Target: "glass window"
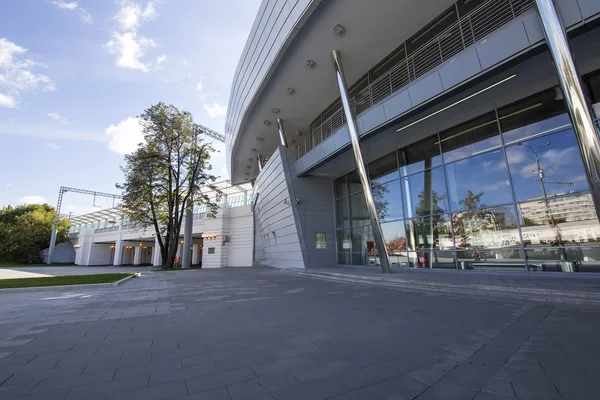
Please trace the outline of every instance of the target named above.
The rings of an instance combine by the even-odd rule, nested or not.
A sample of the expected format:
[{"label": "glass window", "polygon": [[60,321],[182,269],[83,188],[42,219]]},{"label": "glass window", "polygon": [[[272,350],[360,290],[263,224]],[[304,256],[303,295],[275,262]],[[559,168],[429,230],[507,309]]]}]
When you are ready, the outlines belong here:
[{"label": "glass window", "polygon": [[451,210],[456,211],[472,209],[495,205],[513,203],[513,199],[505,159],[504,150],[498,150],[446,165]]},{"label": "glass window", "polygon": [[372,185],[383,183],[398,177],[398,173],[397,156],[395,151],[381,158],[370,163],[368,167],[369,173],[369,177]]},{"label": "glass window", "polygon": [[344,230],[340,230],[336,232],[337,236],[337,252],[351,252],[352,248],[352,232],[349,228]]},{"label": "glass window", "polygon": [[498,115],[506,144],[551,130],[561,126],[569,125],[570,122],[560,88],[556,87],[544,91],[509,105],[498,109]]},{"label": "glass window", "polygon": [[499,135],[497,120],[494,111],[459,125],[446,130],[440,133],[440,140],[445,163],[449,163],[457,160],[476,155],[488,150],[501,146],[501,139]]},{"label": "glass window", "polygon": [[441,215],[422,217],[406,221],[406,225],[408,244],[408,249],[413,250],[451,249],[455,246],[452,237],[452,233],[450,225],[450,217],[446,214]]},{"label": "glass window", "polygon": [[372,188],[373,197],[378,214],[380,218],[381,222],[401,219],[404,217],[402,201],[401,195],[400,180],[395,180]]},{"label": "glass window", "polygon": [[325,249],[327,248],[326,233],[327,232],[316,232],[316,238],[315,236],[316,242],[316,248],[319,249]]},{"label": "glass window", "polygon": [[512,248],[505,248],[503,249],[466,249],[457,251],[457,260],[458,268],[464,270],[491,271],[525,271],[525,261],[522,249]]},{"label": "glass window", "polygon": [[510,169],[517,201],[524,201],[544,198],[544,191],[547,197],[559,195],[587,191],[589,187],[579,149],[573,130],[568,130],[541,137],[514,145],[506,148]]},{"label": "glass window", "polygon": [[350,206],[350,213],[351,225],[352,227],[364,225],[370,223],[369,214],[367,209],[365,197],[362,192],[349,196]]},{"label": "glass window", "polygon": [[567,245],[575,245],[585,243],[600,243],[600,225],[597,218],[591,194],[585,193],[576,195],[553,198],[543,201],[528,202],[519,204],[519,208],[524,245],[528,246]]},{"label": "glass window", "polygon": [[408,175],[441,165],[441,158],[439,144],[437,138],[437,134],[428,138],[413,144],[403,149],[398,151],[398,157],[401,167],[400,169],[402,177]]},{"label": "glass window", "polygon": [[455,256],[453,249],[446,251],[430,251],[408,252],[408,263],[411,268],[424,268],[447,269],[456,269]]},{"label": "glass window", "polygon": [[350,265],[351,263],[351,257],[350,253],[338,253],[337,258],[338,265],[339,264]]},{"label": "glass window", "polygon": [[545,248],[526,249],[528,271],[539,272],[600,272],[600,247],[584,248],[586,247],[549,247]]},{"label": "glass window", "polygon": [[382,228],[387,250],[389,255],[406,255],[407,247],[407,239],[404,221],[395,221],[395,222],[382,223]]},{"label": "glass window", "polygon": [[470,209],[452,215],[453,230],[457,248],[470,249],[503,248],[516,246],[520,246],[520,237],[517,222],[517,215],[513,205],[503,207]]},{"label": "glass window", "polygon": [[357,252],[374,254],[374,241],[373,237],[372,228],[370,224],[361,227],[353,228],[352,231],[352,251],[356,253]]},{"label": "glass window", "polygon": [[401,183],[403,193],[405,214],[406,218],[413,218],[417,216],[421,216],[444,213],[448,211],[447,201],[446,186],[444,175],[442,168],[437,168],[406,177],[402,178]]},{"label": "glass window", "polygon": [[336,224],[337,229],[345,229],[350,227],[349,215],[348,206],[348,199],[347,198],[336,201],[336,218],[337,226]]},{"label": "glass window", "polygon": [[347,175],[348,194],[352,194],[363,190],[359,175],[356,169],[348,174]]}]

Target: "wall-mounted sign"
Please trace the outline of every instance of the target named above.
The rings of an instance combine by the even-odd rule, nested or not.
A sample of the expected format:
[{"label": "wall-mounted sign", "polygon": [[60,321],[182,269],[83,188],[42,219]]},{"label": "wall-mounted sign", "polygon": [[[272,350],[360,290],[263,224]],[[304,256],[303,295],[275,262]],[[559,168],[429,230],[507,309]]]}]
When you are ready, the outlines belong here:
[{"label": "wall-mounted sign", "polygon": [[349,240],[343,240],[343,249],[351,249],[351,241]]},{"label": "wall-mounted sign", "polygon": [[208,254],[215,254],[215,247],[209,247],[208,250]]}]

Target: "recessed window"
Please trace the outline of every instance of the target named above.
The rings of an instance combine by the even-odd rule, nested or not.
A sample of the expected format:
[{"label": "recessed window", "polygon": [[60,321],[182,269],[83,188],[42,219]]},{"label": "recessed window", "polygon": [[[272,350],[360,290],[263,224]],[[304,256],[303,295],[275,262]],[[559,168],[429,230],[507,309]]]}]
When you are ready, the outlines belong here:
[{"label": "recessed window", "polygon": [[316,232],[316,248],[319,249],[325,249],[327,248],[326,237],[326,232]]}]

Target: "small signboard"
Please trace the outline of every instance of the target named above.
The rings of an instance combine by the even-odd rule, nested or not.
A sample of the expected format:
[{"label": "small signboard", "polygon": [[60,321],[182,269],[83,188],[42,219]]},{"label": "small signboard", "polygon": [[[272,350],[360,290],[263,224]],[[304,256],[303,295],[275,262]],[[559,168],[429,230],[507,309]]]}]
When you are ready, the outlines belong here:
[{"label": "small signboard", "polygon": [[208,254],[215,254],[215,247],[209,247],[208,250]]}]

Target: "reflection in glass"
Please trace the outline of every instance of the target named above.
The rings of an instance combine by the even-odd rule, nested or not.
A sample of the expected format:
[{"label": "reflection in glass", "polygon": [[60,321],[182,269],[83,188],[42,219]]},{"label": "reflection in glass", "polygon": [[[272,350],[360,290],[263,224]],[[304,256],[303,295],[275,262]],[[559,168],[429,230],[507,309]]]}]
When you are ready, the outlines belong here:
[{"label": "reflection in glass", "polygon": [[587,191],[589,187],[577,142],[572,129],[563,131],[507,147],[506,151],[517,201],[525,201],[535,199],[541,199],[558,195]]},{"label": "reflection in glass", "polygon": [[368,210],[367,209],[365,197],[363,193],[357,193],[349,197],[350,210],[351,222],[351,226],[359,226],[364,225],[370,223]]},{"label": "reflection in glass", "polygon": [[374,241],[373,236],[372,229],[371,225],[367,225],[352,229],[352,252],[359,252],[365,254],[369,254],[374,255]]},{"label": "reflection in glass", "polygon": [[351,262],[351,257],[350,253],[338,253],[337,262],[338,264],[342,264],[349,265]]},{"label": "reflection in glass", "polygon": [[375,185],[386,182],[390,180],[398,177],[398,167],[397,163],[396,152],[393,152],[379,159],[369,163],[368,168],[371,185]]},{"label": "reflection in glass", "polygon": [[420,141],[403,149],[398,151],[398,157],[400,164],[401,175],[404,176],[437,166],[441,165],[441,160],[439,144],[437,138],[437,134],[426,139]]},{"label": "reflection in glass", "polygon": [[458,268],[464,270],[495,271],[524,271],[525,265],[523,250],[514,248],[506,248],[504,249],[466,249],[457,251],[457,258]]},{"label": "reflection in glass", "polygon": [[338,229],[343,228],[343,229],[351,227],[350,226],[348,207],[348,199],[336,200],[336,220],[337,224],[336,226]]},{"label": "reflection in glass", "polygon": [[356,169],[353,171],[347,174],[347,188],[349,194],[352,194],[363,190],[359,175]]},{"label": "reflection in glass", "polygon": [[537,201],[519,204],[519,208],[524,246],[573,245],[584,243],[595,243],[600,242],[600,225],[597,218],[591,194],[586,193],[576,195],[552,198],[545,201]]},{"label": "reflection in glass", "polygon": [[408,218],[444,213],[448,211],[445,179],[442,168],[436,168],[430,170],[406,177],[402,178],[401,182],[404,199],[405,216]]},{"label": "reflection in glass", "polygon": [[337,236],[337,252],[352,252],[352,232],[349,228],[344,230],[339,230],[336,232]]},{"label": "reflection in glass", "polygon": [[472,208],[452,215],[452,223],[457,248],[473,249],[498,248],[520,246],[520,237],[517,222],[517,215],[513,206],[504,206],[506,207],[484,208]]},{"label": "reflection in glass", "polygon": [[529,271],[538,272],[600,272],[600,247],[593,247],[589,248],[581,247],[544,247],[546,248],[526,249],[527,261]]},{"label": "reflection in glass", "polygon": [[454,247],[454,243],[450,226],[450,217],[446,214],[432,216],[422,217],[406,221],[406,225],[408,244],[409,250],[434,249],[450,249]]},{"label": "reflection in glass", "polygon": [[395,221],[395,222],[382,223],[382,228],[387,250],[389,255],[406,255],[407,245],[407,238],[405,228],[404,221]]},{"label": "reflection in glass", "polygon": [[334,181],[334,186],[335,198],[338,199],[347,195],[346,176],[344,176],[339,178]]},{"label": "reflection in glass", "polygon": [[440,140],[444,157],[444,162],[448,163],[478,154],[485,151],[501,146],[501,142],[495,113],[491,112],[459,125],[446,130],[440,133]]},{"label": "reflection in glass", "polygon": [[506,144],[510,144],[516,141],[524,139],[556,128],[562,126],[570,125],[570,121],[567,112],[561,91],[559,87],[554,87],[504,107],[498,109],[498,114],[504,138]]},{"label": "reflection in glass", "polygon": [[395,180],[372,188],[372,191],[375,204],[381,222],[395,220],[403,218],[404,214],[403,211],[400,186],[400,180]]},{"label": "reflection in glass", "polygon": [[510,187],[509,177],[503,150],[497,150],[447,165],[446,170],[450,195],[450,206],[453,211],[472,209],[482,207],[512,203],[513,199]]},{"label": "reflection in glass", "polygon": [[456,269],[454,250],[450,250],[446,251],[430,251],[408,252],[408,261],[410,268],[424,268],[447,269]]}]

